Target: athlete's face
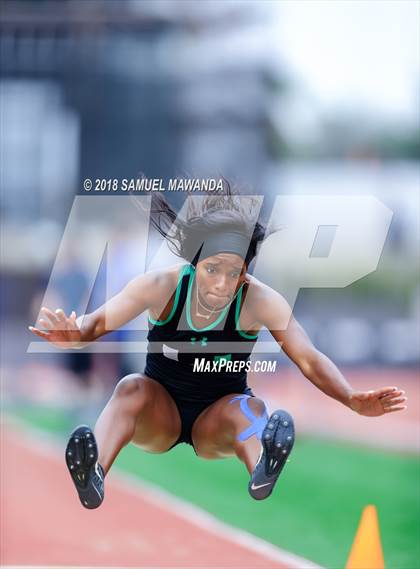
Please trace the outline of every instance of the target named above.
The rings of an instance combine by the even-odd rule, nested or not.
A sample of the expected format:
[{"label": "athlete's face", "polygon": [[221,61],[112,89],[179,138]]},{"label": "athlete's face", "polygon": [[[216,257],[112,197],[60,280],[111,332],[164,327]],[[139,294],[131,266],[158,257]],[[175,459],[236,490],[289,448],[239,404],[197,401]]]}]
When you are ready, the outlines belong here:
[{"label": "athlete's face", "polygon": [[221,308],[230,302],[245,279],[246,271],[246,267],[243,260],[239,255],[228,253],[219,253],[219,254],[209,257],[197,263],[196,270],[196,280],[200,301],[209,307],[216,309]]}]

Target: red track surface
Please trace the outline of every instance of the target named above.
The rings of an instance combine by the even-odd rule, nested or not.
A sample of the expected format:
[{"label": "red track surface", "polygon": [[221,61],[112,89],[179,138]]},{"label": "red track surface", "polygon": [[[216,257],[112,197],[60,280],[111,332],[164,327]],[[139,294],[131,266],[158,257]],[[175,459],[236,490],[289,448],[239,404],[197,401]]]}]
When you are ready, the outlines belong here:
[{"label": "red track surface", "polygon": [[[115,484],[101,508],[91,512],[82,508],[59,455],[55,457],[36,450],[15,432],[3,426],[2,431],[1,542],[2,548],[1,565],[38,565],[61,566],[65,565],[88,566],[185,567],[274,568],[288,567],[243,546],[208,532],[174,513],[143,498],[140,492],[122,488],[120,484]],[[112,483],[112,477],[108,482],[108,491]]]},{"label": "red track surface", "polygon": [[369,369],[349,370],[341,369],[346,378],[355,389],[363,390],[376,389],[387,386],[397,386],[406,392],[408,408],[403,411],[396,412],[377,417],[365,417],[357,414],[325,395],[311,384],[296,368],[282,370],[278,375],[263,374],[252,376],[250,383],[256,395],[264,397],[272,410],[278,407],[287,409],[293,416],[298,434],[319,435],[338,440],[344,440],[376,448],[385,448],[411,452],[420,450],[420,384],[417,370],[392,369],[381,370]]}]

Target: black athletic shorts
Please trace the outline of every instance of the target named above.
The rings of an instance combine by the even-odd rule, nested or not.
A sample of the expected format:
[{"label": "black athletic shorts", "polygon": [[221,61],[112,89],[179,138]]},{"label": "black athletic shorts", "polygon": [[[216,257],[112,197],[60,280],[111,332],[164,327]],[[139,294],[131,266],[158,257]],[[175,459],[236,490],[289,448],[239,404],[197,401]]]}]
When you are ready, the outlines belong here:
[{"label": "black athletic shorts", "polygon": [[[221,396],[210,403],[207,401],[202,403],[198,402],[191,402],[183,401],[165,385],[163,385],[157,378],[152,378],[163,386],[168,392],[170,394],[176,405],[181,419],[181,431],[178,440],[167,450],[170,450],[181,443],[186,443],[194,447],[192,439],[192,428],[195,421],[202,412],[213,403],[226,394],[219,395]],[[250,387],[246,387],[241,393],[255,397],[255,396]]]}]

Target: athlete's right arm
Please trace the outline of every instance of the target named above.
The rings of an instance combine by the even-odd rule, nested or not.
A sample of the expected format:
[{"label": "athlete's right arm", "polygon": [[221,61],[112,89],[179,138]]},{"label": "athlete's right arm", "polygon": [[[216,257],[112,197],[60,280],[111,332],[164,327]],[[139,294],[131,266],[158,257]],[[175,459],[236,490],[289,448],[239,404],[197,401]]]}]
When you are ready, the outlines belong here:
[{"label": "athlete's right arm", "polygon": [[108,333],[119,328],[149,308],[161,307],[163,299],[169,300],[176,286],[173,276],[173,271],[163,271],[159,270],[143,274],[133,279],[116,295],[92,313],[77,317],[73,311],[68,318],[62,309],[58,309],[54,312],[45,307],[41,308],[42,318],[38,321],[44,330],[30,326],[29,330],[36,335],[52,343],[56,346],[63,349],[78,349]]}]

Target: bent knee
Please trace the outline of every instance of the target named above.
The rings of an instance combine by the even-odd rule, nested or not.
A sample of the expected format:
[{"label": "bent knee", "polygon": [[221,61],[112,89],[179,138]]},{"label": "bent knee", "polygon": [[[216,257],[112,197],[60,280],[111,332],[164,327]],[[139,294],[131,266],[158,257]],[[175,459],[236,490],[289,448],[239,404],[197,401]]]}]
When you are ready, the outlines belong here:
[{"label": "bent knee", "polygon": [[[267,410],[264,401],[256,397],[250,397],[246,399],[247,406],[255,417],[258,418],[264,415]],[[235,418],[239,416],[239,415],[243,416],[243,412],[240,405],[241,401],[236,401],[234,404],[226,406],[224,410],[225,414],[225,419],[229,421],[235,421]]]},{"label": "bent knee", "polygon": [[266,406],[263,400],[260,399],[255,397],[250,397],[247,401],[249,407],[254,414],[258,417],[262,416],[267,411]]},{"label": "bent knee", "polygon": [[117,384],[114,390],[113,398],[136,398],[137,396],[146,397],[151,394],[152,388],[150,379],[146,378],[140,374],[134,373],[122,378]]}]

